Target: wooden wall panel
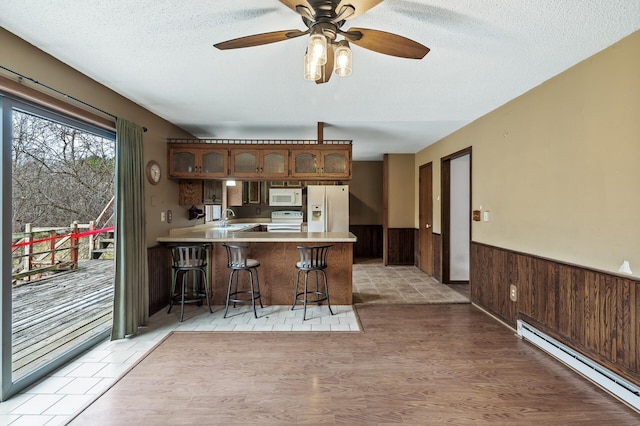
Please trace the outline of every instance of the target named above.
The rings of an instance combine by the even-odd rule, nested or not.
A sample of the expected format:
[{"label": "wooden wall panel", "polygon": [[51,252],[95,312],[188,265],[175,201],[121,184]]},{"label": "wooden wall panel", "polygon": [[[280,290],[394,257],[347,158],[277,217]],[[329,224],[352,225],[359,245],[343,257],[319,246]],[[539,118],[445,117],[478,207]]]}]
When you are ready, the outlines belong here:
[{"label": "wooden wall panel", "polygon": [[513,283],[518,287],[518,307],[520,312],[546,325],[558,329],[556,301],[559,299],[557,294],[559,289],[556,278],[558,264],[542,259],[520,254],[515,254],[515,263],[518,273],[519,281]]},{"label": "wooden wall panel", "polygon": [[147,249],[148,265],[149,295],[149,315],[151,316],[168,305],[170,298],[171,274],[171,267],[170,250],[165,246],[159,245]]},{"label": "wooden wall panel", "polygon": [[357,241],[354,245],[353,250],[354,250],[353,254],[354,258],[382,258],[383,254],[383,239],[382,235],[383,229],[382,225],[350,225],[349,230],[357,237]]},{"label": "wooden wall panel", "polygon": [[442,255],[442,241],[441,234],[433,233],[433,263],[434,261],[433,270],[433,277],[440,282],[442,282],[442,261],[441,257]]},{"label": "wooden wall panel", "polygon": [[[293,302],[297,270],[295,265],[300,258],[298,247],[299,243],[277,243],[249,242],[249,256],[259,261],[261,265],[258,269],[263,305],[287,305]],[[353,304],[352,291],[353,243],[334,242],[332,247],[329,251],[327,260],[329,265],[326,271],[331,303],[337,305],[349,305]],[[213,243],[211,251],[211,268],[210,275],[212,304],[221,306],[225,303],[230,271],[227,266],[227,255],[222,243]],[[248,274],[242,270],[241,281],[247,282]],[[311,274],[309,279],[314,280],[315,274]]]},{"label": "wooden wall panel", "polygon": [[585,310],[585,286],[584,286],[586,270],[568,265],[560,265],[558,277],[559,295],[558,307],[560,314],[558,325],[558,332],[570,339],[578,341],[584,340],[585,334],[585,318],[583,313]]},{"label": "wooden wall panel", "polygon": [[415,228],[389,228],[387,231],[388,236],[387,240],[388,244],[387,248],[388,252],[387,264],[391,265],[415,265]]},{"label": "wooden wall panel", "polygon": [[[640,280],[629,279],[616,274],[564,263],[473,242],[471,248],[471,300],[515,327],[517,319],[523,319],[568,346],[633,382],[640,385],[640,309]],[[518,299],[516,303],[509,301],[509,287],[512,283],[518,289]]]},{"label": "wooden wall panel", "polygon": [[490,311],[512,326],[516,327],[516,304],[509,299],[509,288],[512,281],[511,273],[513,269],[508,266],[511,258],[509,251],[477,244],[472,244],[470,252],[471,261],[470,276],[470,292],[472,301]]}]

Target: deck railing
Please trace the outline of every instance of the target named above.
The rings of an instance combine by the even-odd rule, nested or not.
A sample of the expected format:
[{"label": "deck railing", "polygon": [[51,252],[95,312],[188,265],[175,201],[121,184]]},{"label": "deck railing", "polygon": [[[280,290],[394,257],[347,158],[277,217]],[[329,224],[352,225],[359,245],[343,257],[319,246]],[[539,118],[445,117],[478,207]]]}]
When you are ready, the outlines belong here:
[{"label": "deck railing", "polygon": [[77,268],[79,259],[91,259],[95,248],[95,235],[113,233],[113,226],[96,229],[93,221],[88,224],[73,223],[68,227],[35,227],[30,224],[25,224],[25,232],[12,234],[12,280],[14,284],[23,281],[29,281],[37,276],[60,270],[72,270]]}]

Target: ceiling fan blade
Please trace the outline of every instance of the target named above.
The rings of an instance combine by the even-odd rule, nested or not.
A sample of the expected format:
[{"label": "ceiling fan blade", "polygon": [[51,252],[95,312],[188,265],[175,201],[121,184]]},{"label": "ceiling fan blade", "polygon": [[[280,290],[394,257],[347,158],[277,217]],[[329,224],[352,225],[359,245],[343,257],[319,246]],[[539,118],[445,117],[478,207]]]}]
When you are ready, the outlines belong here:
[{"label": "ceiling fan blade", "polygon": [[332,45],[328,43],[327,48],[327,60],[326,64],[321,67],[322,68],[321,75],[320,79],[316,80],[316,84],[320,84],[328,82],[332,74],[334,66],[334,50]]},{"label": "ceiling fan blade", "polygon": [[308,31],[302,31],[296,29],[292,30],[288,30],[265,33],[257,34],[238,38],[214,44],[214,47],[223,50],[241,48],[250,47],[272,43],[286,40],[307,34],[310,32]]},{"label": "ceiling fan blade", "polygon": [[405,58],[422,59],[431,49],[417,42],[399,35],[377,30],[361,28],[351,28],[347,31],[340,31],[340,34],[344,35],[350,42],[369,50],[393,56]]},{"label": "ceiling fan blade", "polygon": [[346,17],[345,16],[345,20],[349,20],[364,13],[369,10],[383,1],[384,0],[341,0],[339,4],[335,8],[336,13],[340,13],[341,9],[345,6],[351,5],[355,9],[354,13]]}]

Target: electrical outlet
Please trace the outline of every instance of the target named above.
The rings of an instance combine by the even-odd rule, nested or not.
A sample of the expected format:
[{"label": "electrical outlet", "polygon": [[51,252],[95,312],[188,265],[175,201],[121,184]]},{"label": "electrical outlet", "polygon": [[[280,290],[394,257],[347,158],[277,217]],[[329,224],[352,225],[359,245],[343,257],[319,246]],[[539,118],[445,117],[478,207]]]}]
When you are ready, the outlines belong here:
[{"label": "electrical outlet", "polygon": [[167,223],[171,223],[172,221],[172,212],[171,210],[167,210],[167,214],[166,219],[167,217]]},{"label": "electrical outlet", "polygon": [[514,302],[518,301],[517,300],[517,287],[514,285],[510,285],[510,300]]}]

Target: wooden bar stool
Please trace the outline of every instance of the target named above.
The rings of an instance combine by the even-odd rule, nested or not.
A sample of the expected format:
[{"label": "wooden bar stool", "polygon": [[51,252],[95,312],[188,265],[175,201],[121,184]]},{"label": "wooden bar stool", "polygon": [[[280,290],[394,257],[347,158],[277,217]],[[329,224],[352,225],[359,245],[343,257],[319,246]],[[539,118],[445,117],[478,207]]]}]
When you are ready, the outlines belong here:
[{"label": "wooden bar stool", "polygon": [[[195,303],[202,304],[202,300],[206,298],[210,313],[212,313],[210,301],[206,268],[207,268],[207,258],[206,245],[197,245],[175,246],[171,248],[173,276],[170,303],[169,308],[167,313],[170,313],[174,303],[179,301],[181,305],[180,322],[183,322],[184,308],[184,303]],[[181,278],[181,290],[177,292],[177,282]],[[187,278],[191,275],[191,282],[189,286]]]},{"label": "wooden bar stool", "polygon": [[[246,303],[251,301],[255,318],[258,318],[255,303],[257,299],[263,309],[259,283],[258,268],[261,264],[256,260],[247,258],[248,246],[223,244],[227,251],[228,265],[230,271],[227,295],[224,316],[226,318],[230,301],[235,309],[237,303]],[[239,289],[238,284],[239,271],[247,271],[249,276],[249,284],[247,289]],[[235,285],[232,292],[234,274],[235,276]],[[253,277],[255,272],[255,287]]]},{"label": "wooden bar stool", "polygon": [[[324,245],[322,246],[297,246],[300,254],[300,261],[296,263],[297,274],[294,301],[291,309],[293,310],[298,302],[303,302],[304,309],[303,314],[303,321],[306,321],[306,313],[307,303],[317,303],[319,307],[325,299],[331,315],[335,315],[331,308],[326,274],[324,270],[328,267],[327,260],[328,251],[333,245]],[[315,290],[308,290],[308,276],[310,272],[315,272]],[[300,277],[300,273],[304,273],[304,287],[302,291],[299,290]],[[323,289],[320,288],[318,274],[323,274]],[[308,294],[314,295],[316,297],[308,301]]]}]

